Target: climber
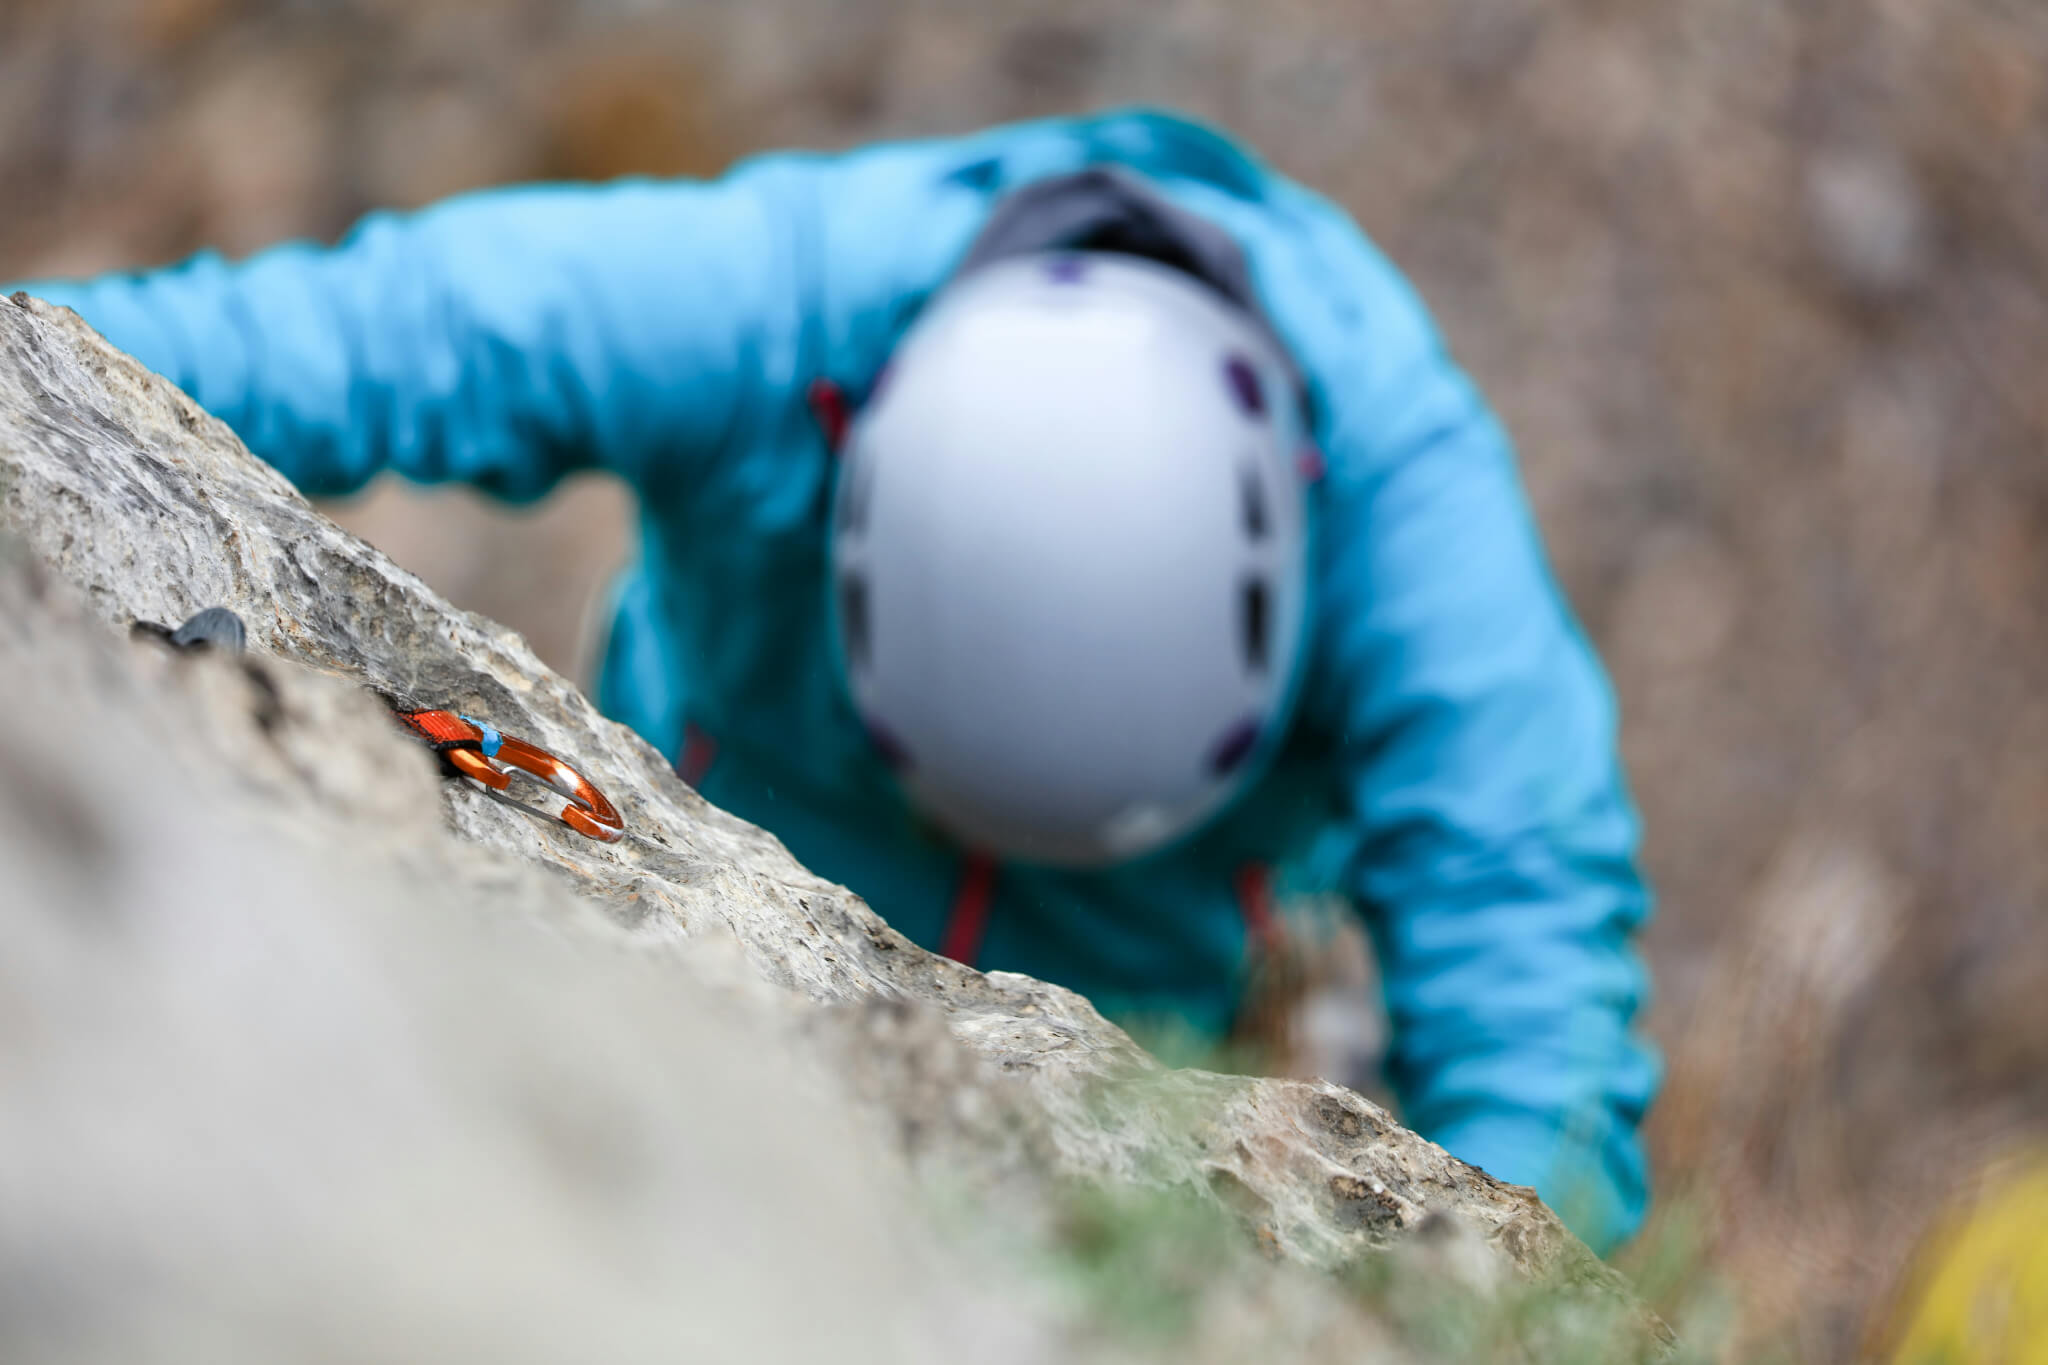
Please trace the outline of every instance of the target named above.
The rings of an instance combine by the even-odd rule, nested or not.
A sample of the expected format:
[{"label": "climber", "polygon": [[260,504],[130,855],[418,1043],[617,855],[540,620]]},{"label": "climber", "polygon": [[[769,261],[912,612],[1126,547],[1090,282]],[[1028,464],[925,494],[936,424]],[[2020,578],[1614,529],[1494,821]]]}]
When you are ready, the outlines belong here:
[{"label": "climber", "polygon": [[1630,940],[1647,911],[1608,684],[1548,573],[1505,435],[1402,279],[1344,215],[1217,133],[1161,112],[1125,111],[850,153],[765,155],[716,181],[507,188],[362,222],[339,246],[283,245],[235,265],[212,253],[147,273],[31,286],[179,384],[310,495],[346,494],[385,469],[529,500],[581,468],[613,471],[639,494],[640,563],[617,585],[597,701],[668,755],[709,800],[770,829],[811,869],[853,887],[910,938],[982,968],[1025,971],[1082,991],[1114,1017],[1171,1013],[1214,1035],[1227,1025],[1282,891],[1334,889],[1358,908],[1376,946],[1392,1036],[1386,1072],[1409,1123],[1473,1164],[1538,1189],[1596,1249],[1633,1231],[1648,1198],[1636,1127],[1656,1085],[1656,1059],[1630,1027],[1647,982]]}]

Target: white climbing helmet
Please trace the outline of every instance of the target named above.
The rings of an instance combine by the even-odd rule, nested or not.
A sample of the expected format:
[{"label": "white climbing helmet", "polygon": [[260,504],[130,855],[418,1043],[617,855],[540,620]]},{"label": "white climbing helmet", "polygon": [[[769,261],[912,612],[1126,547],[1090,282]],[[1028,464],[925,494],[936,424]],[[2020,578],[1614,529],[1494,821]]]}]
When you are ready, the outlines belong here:
[{"label": "white climbing helmet", "polygon": [[1196,827],[1250,777],[1281,722],[1301,646],[1306,556],[1300,456],[1305,440],[1293,371],[1261,324],[1193,277],[1140,258],[1093,252],[1016,256],[972,271],[939,294],[907,335],[850,429],[835,509],[832,560],[839,649],[859,713],[915,804],[968,847],[1030,861],[1081,867],[1136,857]]}]

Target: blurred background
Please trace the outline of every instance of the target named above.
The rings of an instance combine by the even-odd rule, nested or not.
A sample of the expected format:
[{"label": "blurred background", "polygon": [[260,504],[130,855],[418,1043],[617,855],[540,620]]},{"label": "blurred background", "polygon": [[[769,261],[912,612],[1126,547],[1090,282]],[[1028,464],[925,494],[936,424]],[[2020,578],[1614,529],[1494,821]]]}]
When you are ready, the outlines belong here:
[{"label": "blurred background", "polygon": [[[1990,1163],[2048,1135],[2048,635],[2048,382],[2048,8],[1986,0],[1695,0],[1657,6],[1601,0],[1264,0],[1038,0],[1001,6],[941,0],[0,0],[0,279],[166,262],[203,244],[241,253],[290,235],[333,239],[360,213],[511,179],[713,174],[752,150],[965,130],[992,121],[1133,101],[1167,103],[1234,130],[1285,171],[1342,201],[1415,282],[1512,430],[1559,575],[1615,675],[1661,914],[1647,942],[1660,993],[1649,1022],[1670,1063],[1651,1129],[1663,1220],[1689,1228],[1740,1326],[1730,1358],[1855,1359],[1866,1352],[1922,1229]],[[463,493],[382,486],[332,512],[457,601],[522,629],[545,659],[581,678],[587,605],[631,547],[625,492],[588,479],[531,513],[505,513]]]}]

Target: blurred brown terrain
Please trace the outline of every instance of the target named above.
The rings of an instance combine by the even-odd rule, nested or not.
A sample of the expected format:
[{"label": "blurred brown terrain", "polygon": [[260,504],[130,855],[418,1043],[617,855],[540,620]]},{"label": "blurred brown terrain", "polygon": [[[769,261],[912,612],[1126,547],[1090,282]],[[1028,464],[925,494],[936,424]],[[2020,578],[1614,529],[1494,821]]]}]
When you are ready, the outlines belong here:
[{"label": "blurred brown terrain", "polygon": [[[1237,131],[1286,171],[1342,201],[1415,281],[1514,432],[1559,574],[1614,672],[1662,910],[1649,940],[1670,1079],[1651,1126],[1664,1216],[1704,1216],[1712,1262],[1736,1289],[1747,1342],[1787,1344],[1801,1360],[1855,1359],[1927,1218],[1985,1160],[2048,1129],[2048,636],[2048,382],[2048,8],[1976,0],[1625,5],[1608,0],[1394,0],[973,5],[957,0],[637,0],[0,0],[0,279],[158,263],[205,244],[241,253],[286,236],[336,237],[362,211],[520,178],[714,173],[740,154],[784,144],[832,146],[1132,100],[1171,104]],[[590,481],[534,512],[504,513],[465,493],[379,488],[334,513],[459,601],[518,627],[557,666],[586,677],[581,621],[631,538],[625,494]]]}]

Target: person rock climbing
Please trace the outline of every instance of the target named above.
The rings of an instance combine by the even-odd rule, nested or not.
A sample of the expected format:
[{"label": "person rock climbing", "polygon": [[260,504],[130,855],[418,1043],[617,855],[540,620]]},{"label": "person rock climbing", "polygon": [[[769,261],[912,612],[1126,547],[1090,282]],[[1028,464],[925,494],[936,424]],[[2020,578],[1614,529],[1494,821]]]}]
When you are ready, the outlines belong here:
[{"label": "person rock climbing", "polygon": [[1595,1248],[1611,1248],[1638,1224],[1648,1195],[1636,1128],[1658,1080],[1654,1053],[1630,1028],[1647,980],[1630,940],[1648,910],[1607,682],[1550,577],[1503,429],[1445,349],[1416,294],[1343,213],[1211,129],[1141,109],[825,155],[768,154],[711,183],[642,180],[493,189],[407,215],[373,214],[333,249],[303,244],[86,282],[29,284],[183,387],[310,495],[348,494],[385,469],[533,500],[572,470],[609,469],[639,494],[640,563],[618,583],[597,701],[669,755],[710,800],[772,830],[811,869],[853,887],[910,938],[978,967],[1028,972],[1082,991],[1113,1016],[1170,1013],[1211,1034],[1227,1025],[1282,889],[1334,889],[1359,909],[1376,948],[1393,1036],[1386,1070],[1409,1123],[1468,1161],[1539,1190]]}]

